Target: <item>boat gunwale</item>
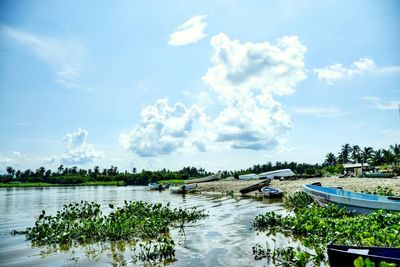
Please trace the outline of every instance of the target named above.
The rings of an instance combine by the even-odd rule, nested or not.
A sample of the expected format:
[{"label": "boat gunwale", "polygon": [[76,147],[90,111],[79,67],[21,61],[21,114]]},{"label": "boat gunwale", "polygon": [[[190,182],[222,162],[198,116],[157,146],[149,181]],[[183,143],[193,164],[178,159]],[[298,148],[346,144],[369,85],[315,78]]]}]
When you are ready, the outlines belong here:
[{"label": "boat gunwale", "polygon": [[[318,190],[309,186],[313,186],[323,188],[327,188],[332,189],[331,187],[317,186],[309,184],[304,184],[302,188],[306,191],[312,191],[318,193],[322,193],[327,195],[331,198],[327,199],[322,196],[314,196],[320,199],[324,199],[327,201],[342,205],[346,205],[350,206],[363,208],[375,210],[380,208],[374,207],[378,204],[386,204],[390,206],[389,208],[390,210],[400,211],[400,200],[388,199],[388,196],[379,196],[371,194],[355,192],[337,188],[333,188],[333,189],[340,190],[343,192],[356,193],[356,194],[369,196],[378,197],[378,198],[374,200],[363,198],[352,196],[344,196],[327,192],[326,191]],[[345,201],[340,202],[331,201],[332,197],[335,198],[339,198]],[[355,203],[348,203],[349,198],[351,200],[355,200]],[[399,207],[392,207],[397,205],[395,204],[399,204]],[[381,209],[389,209],[387,208],[381,207]],[[364,204],[357,203],[361,201]]]}]

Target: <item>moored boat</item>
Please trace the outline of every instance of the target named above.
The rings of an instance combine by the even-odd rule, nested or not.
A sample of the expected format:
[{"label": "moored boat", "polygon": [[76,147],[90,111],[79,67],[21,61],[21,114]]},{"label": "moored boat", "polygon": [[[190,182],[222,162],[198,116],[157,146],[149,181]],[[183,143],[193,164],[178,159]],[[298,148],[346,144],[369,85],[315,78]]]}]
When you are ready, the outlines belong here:
[{"label": "moored boat", "polygon": [[341,207],[345,207],[347,211],[358,213],[366,214],[374,211],[379,209],[383,209],[393,211],[400,211],[400,197],[382,196],[375,195],[371,194],[360,193],[349,191],[344,190],[340,188],[318,186],[318,185],[307,184],[303,186],[304,191],[314,199],[319,205],[324,206],[330,203],[334,203],[339,205]]},{"label": "moored boat", "polygon": [[160,185],[158,183],[152,182],[153,183],[149,183],[148,186],[150,190],[159,190]]},{"label": "moored boat", "polygon": [[254,191],[259,190],[264,187],[269,185],[271,182],[270,178],[261,182],[244,188],[239,190],[241,194],[245,194]]},{"label": "moored boat", "polygon": [[170,187],[170,192],[173,193],[184,194],[186,193],[195,191],[197,187],[197,184],[185,184],[181,186],[178,186]]},{"label": "moored boat", "polygon": [[278,179],[284,177],[295,177],[295,173],[294,173],[289,169],[281,169],[279,170],[271,171],[258,174],[260,180],[261,179]]},{"label": "moored boat", "polygon": [[186,184],[198,183],[207,182],[218,180],[221,178],[222,173],[220,172],[217,173],[206,177],[194,179],[188,180],[186,180]]},{"label": "moored boat", "polygon": [[[354,261],[358,259],[361,256],[364,262],[368,258],[370,262],[374,262],[376,264],[373,266],[382,266],[380,262],[392,263],[396,264],[393,266],[399,266],[400,262],[400,248],[374,247],[360,247],[354,246],[334,245],[330,243],[328,246],[328,252],[329,262],[331,267],[340,267],[355,266]],[[383,266],[389,266],[388,264]]]},{"label": "moored boat", "polygon": [[283,195],[283,191],[280,190],[280,189],[269,187],[266,186],[266,187],[261,188],[261,191],[264,196],[270,198],[281,198]]}]

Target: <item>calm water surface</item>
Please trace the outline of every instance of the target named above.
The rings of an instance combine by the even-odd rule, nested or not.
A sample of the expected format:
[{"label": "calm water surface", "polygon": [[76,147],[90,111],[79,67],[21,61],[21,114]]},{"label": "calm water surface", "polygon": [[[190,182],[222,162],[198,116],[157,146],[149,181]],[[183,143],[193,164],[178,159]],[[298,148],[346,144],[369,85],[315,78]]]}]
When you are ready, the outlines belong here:
[{"label": "calm water surface", "polygon": [[267,200],[261,201],[250,199],[238,199],[226,196],[222,197],[209,196],[194,194],[183,196],[166,192],[148,191],[146,187],[134,186],[123,187],[95,186],[91,187],[55,187],[33,188],[0,188],[0,266],[83,266],[132,265],[131,252],[124,244],[115,245],[112,249],[108,248],[101,249],[99,245],[77,248],[63,252],[49,253],[45,248],[32,248],[30,242],[25,240],[25,236],[11,236],[10,231],[14,229],[21,230],[33,226],[35,216],[39,215],[42,210],[46,210],[46,214],[53,214],[65,204],[83,200],[96,202],[102,205],[104,212],[109,212],[108,203],[123,206],[124,200],[141,200],[154,203],[158,202],[165,203],[170,202],[172,207],[187,207],[198,206],[208,211],[209,217],[201,221],[194,227],[186,227],[184,236],[174,229],[171,234],[176,244],[176,261],[168,266],[263,266],[266,262],[254,261],[252,254],[252,246],[257,243],[265,244],[267,238],[263,235],[258,235],[250,229],[252,219],[257,215],[271,210],[284,212],[280,202],[271,203]]}]

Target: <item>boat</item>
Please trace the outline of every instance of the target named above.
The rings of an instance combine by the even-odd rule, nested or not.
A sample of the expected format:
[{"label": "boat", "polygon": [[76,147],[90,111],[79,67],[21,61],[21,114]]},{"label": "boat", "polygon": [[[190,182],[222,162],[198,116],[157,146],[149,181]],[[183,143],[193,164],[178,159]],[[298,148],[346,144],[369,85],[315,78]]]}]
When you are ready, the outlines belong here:
[{"label": "boat", "polygon": [[161,187],[162,189],[162,185],[154,182],[150,183],[149,182],[148,186],[150,190],[160,190]]},{"label": "boat", "polygon": [[221,177],[222,173],[220,172],[217,173],[206,177],[194,179],[188,180],[187,179],[186,184],[198,183],[214,181],[215,180],[219,180]]},{"label": "boat", "polygon": [[197,184],[183,184],[185,185],[170,187],[170,191],[171,193],[184,194],[186,193],[195,191],[197,187]]},{"label": "boat", "polygon": [[280,189],[264,186],[266,187],[261,188],[261,191],[265,197],[272,198],[281,198],[283,195],[283,191],[280,190]]},{"label": "boat", "polygon": [[264,187],[269,185],[271,182],[270,178],[261,182],[244,188],[239,190],[241,194],[245,194],[256,190],[259,190]]},{"label": "boat", "polygon": [[278,179],[284,177],[295,177],[295,173],[294,173],[289,169],[281,169],[279,170],[271,171],[262,173],[258,175],[260,179]]},{"label": "boat", "polygon": [[255,180],[259,179],[259,176],[257,174],[251,173],[249,174],[247,174],[239,175],[239,180]]},{"label": "boat", "polygon": [[394,266],[400,266],[400,248],[376,247],[359,247],[355,246],[335,245],[329,243],[327,248],[328,252],[329,262],[331,267],[340,267],[355,266],[354,261],[361,256],[364,262],[368,257],[369,261],[376,263],[374,266],[382,266],[380,263],[384,261],[387,263],[394,263]]},{"label": "boat", "polygon": [[365,173],[364,172],[363,177],[368,178],[392,178],[395,176],[391,173]]},{"label": "boat", "polygon": [[315,202],[322,206],[324,206],[330,203],[334,203],[339,205],[339,207],[344,207],[347,211],[363,214],[367,214],[379,209],[383,209],[393,211],[400,211],[400,197],[385,196],[381,196],[370,194],[353,192],[344,190],[340,188],[319,186],[321,185],[307,184],[303,186],[304,191],[313,198]]}]

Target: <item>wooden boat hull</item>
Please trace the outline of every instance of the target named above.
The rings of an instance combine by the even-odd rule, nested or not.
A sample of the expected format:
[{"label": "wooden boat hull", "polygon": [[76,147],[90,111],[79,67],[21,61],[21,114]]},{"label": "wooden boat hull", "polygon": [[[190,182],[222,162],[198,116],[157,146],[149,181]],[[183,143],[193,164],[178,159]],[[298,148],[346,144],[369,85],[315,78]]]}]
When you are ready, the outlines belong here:
[{"label": "wooden boat hull", "polygon": [[206,177],[195,179],[193,179],[185,181],[187,185],[188,184],[199,183],[205,182],[208,182],[218,180],[221,178],[222,173],[217,173]]},{"label": "wooden boat hull", "polygon": [[355,266],[354,261],[361,256],[365,262],[367,258],[371,261],[375,263],[375,266],[380,266],[379,263],[383,261],[387,263],[394,263],[398,266],[400,263],[400,248],[373,247],[363,247],[349,246],[328,244],[328,252],[329,262],[331,267],[340,267]]},{"label": "wooden boat hull", "polygon": [[264,187],[269,185],[271,183],[271,179],[267,179],[261,182],[244,188],[240,190],[241,195],[242,194],[245,194],[253,191],[260,190]]},{"label": "wooden boat hull", "polygon": [[346,208],[347,211],[363,214],[367,214],[379,209],[383,209],[395,211],[400,211],[400,198],[384,196],[379,196],[370,194],[358,193],[341,189],[340,188],[326,187],[315,185],[303,185],[304,191],[312,197],[319,205],[324,206],[330,203],[334,203],[342,207]]}]

